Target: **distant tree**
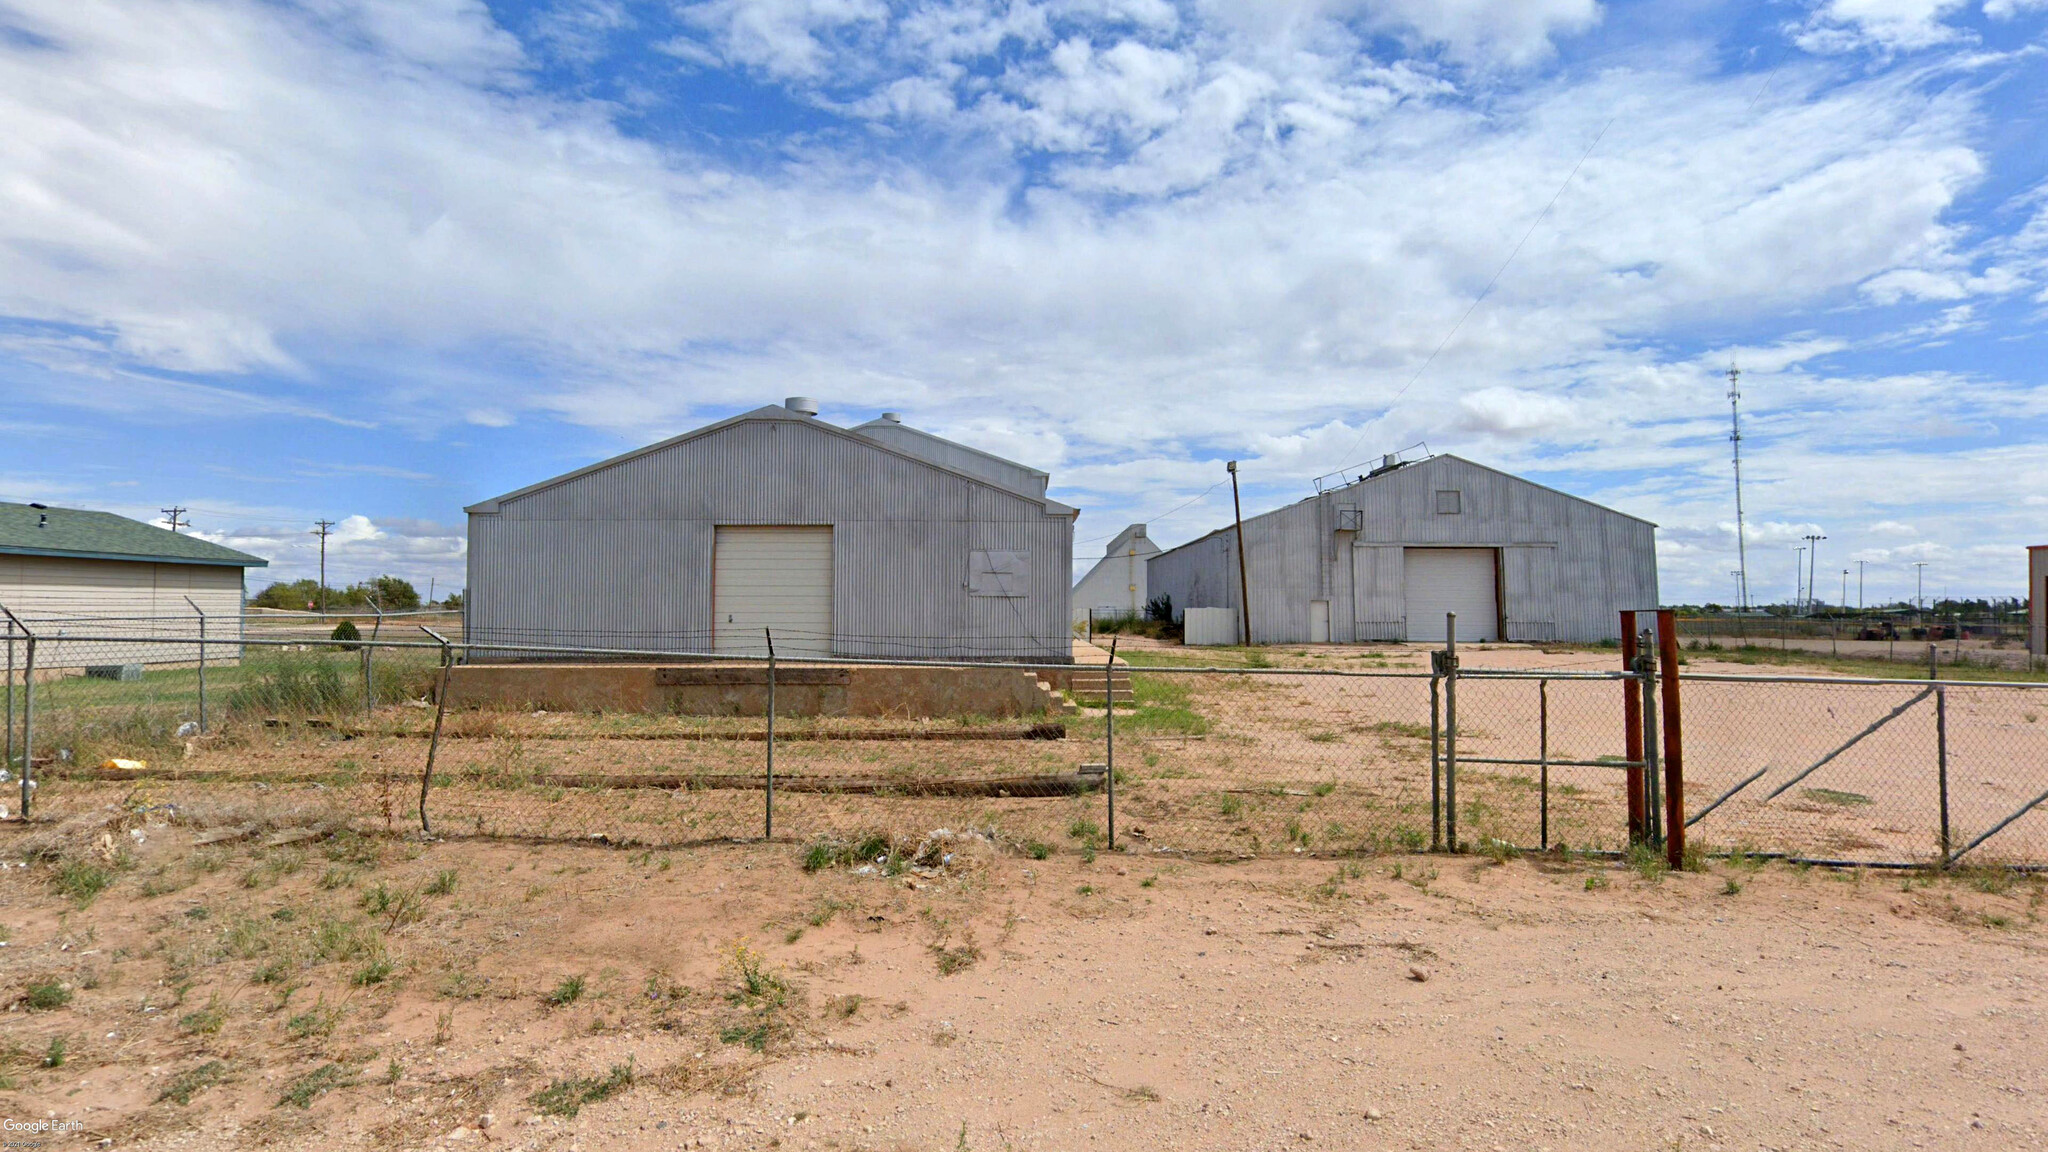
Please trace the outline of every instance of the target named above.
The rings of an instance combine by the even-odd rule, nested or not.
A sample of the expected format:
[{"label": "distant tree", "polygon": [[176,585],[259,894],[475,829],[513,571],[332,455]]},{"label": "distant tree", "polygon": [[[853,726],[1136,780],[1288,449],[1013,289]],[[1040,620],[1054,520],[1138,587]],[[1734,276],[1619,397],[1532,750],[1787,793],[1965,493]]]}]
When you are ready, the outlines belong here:
[{"label": "distant tree", "polygon": [[[273,582],[250,600],[252,606],[263,608],[304,611],[311,605],[316,605],[320,598],[320,590],[316,581],[311,578],[288,582]],[[330,601],[338,594],[330,590]]]},{"label": "distant tree", "polygon": [[360,591],[366,603],[372,600],[385,611],[408,611],[418,609],[422,602],[418,592],[407,580],[391,575],[380,575],[350,591]]},{"label": "distant tree", "polygon": [[464,592],[459,590],[445,596],[441,602],[443,607],[449,610],[456,611],[462,610],[464,606]]}]

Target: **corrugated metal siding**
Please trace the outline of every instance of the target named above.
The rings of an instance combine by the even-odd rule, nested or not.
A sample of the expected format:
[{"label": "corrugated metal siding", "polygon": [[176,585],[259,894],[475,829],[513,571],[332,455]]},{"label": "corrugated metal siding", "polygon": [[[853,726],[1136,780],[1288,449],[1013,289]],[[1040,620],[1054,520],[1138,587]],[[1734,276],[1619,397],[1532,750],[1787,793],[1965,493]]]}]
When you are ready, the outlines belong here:
[{"label": "corrugated metal siding", "polygon": [[[1562,493],[1451,457],[1436,457],[1365,482],[1248,519],[1245,523],[1254,637],[1258,642],[1307,643],[1310,631],[1309,601],[1323,598],[1352,605],[1353,619],[1332,619],[1333,637],[1393,640],[1404,617],[1400,547],[1434,545],[1501,548],[1505,580],[1504,597],[1510,638],[1592,642],[1616,636],[1619,609],[1656,606],[1655,526]],[[1228,529],[1153,558],[1148,571],[1151,590],[1173,596],[1176,607],[1238,607],[1234,532]],[[1355,505],[1361,510],[1361,531],[1339,535],[1332,530],[1338,505]],[[1435,511],[1438,490],[1459,491],[1461,513],[1443,516]],[[1355,561],[1357,588],[1350,586]]]},{"label": "corrugated metal siding", "polygon": [[[711,543],[716,525],[830,525],[835,529],[834,652],[844,655],[1067,660],[1072,520],[1030,499],[909,459],[822,427],[786,419],[743,423],[500,503],[498,512],[470,515],[469,627],[476,640],[697,651],[711,647]],[[969,553],[977,549],[1021,551],[1031,554],[1031,589],[1025,598],[971,599],[966,594]]]}]

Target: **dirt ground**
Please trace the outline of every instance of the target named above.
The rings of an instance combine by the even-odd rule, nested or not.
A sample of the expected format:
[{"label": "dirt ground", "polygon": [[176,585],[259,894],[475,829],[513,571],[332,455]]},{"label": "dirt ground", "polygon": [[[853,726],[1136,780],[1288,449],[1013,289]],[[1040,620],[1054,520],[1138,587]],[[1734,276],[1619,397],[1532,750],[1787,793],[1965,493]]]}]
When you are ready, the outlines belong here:
[{"label": "dirt ground", "polygon": [[1199,864],[1156,852],[1061,849],[1044,859],[967,835],[838,854],[797,841],[633,851],[594,845],[317,837],[265,847],[304,815],[189,811],[170,824],[148,814],[0,836],[0,991],[9,1001],[0,1049],[0,1112],[12,1122],[63,1125],[45,1147],[659,1149],[1642,1149],[2023,1148],[2047,1142],[2045,883],[2000,872],[1943,878],[1735,863],[1684,875],[1570,858],[1314,857]]}]

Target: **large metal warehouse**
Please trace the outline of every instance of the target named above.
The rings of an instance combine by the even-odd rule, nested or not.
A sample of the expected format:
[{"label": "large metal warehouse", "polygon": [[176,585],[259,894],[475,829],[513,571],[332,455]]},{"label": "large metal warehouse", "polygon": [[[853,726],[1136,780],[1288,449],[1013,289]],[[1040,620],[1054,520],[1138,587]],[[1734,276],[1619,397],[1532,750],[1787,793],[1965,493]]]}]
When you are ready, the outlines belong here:
[{"label": "large metal warehouse", "polygon": [[188,646],[63,641],[62,636],[87,631],[116,636],[198,637],[200,611],[208,618],[207,637],[237,640],[242,634],[245,570],[268,565],[266,560],[195,537],[107,512],[0,502],[0,601],[40,635],[37,664],[43,669],[193,660],[196,652]]},{"label": "large metal warehouse", "polygon": [[[1243,522],[1253,643],[1443,640],[1446,612],[1457,612],[1459,639],[1594,642],[1618,636],[1620,611],[1657,605],[1655,524],[1452,455],[1438,455],[1410,463],[1391,462],[1351,483]],[[1151,558],[1147,568],[1151,593],[1170,595],[1177,611],[1192,607],[1241,608],[1236,529],[1225,528]]]},{"label": "large metal warehouse", "polygon": [[1130,524],[1106,545],[1104,557],[1074,586],[1072,597],[1073,623],[1082,624],[1092,612],[1097,619],[1116,616],[1136,616],[1142,613],[1148,600],[1147,563],[1162,550],[1147,535],[1146,524]]},{"label": "large metal warehouse", "polygon": [[815,401],[792,398],[470,506],[466,627],[473,643],[761,654],[771,627],[778,655],[1071,661],[1068,588],[1075,510],[1047,498],[1047,474],[906,426],[895,413],[846,429],[817,419]]}]

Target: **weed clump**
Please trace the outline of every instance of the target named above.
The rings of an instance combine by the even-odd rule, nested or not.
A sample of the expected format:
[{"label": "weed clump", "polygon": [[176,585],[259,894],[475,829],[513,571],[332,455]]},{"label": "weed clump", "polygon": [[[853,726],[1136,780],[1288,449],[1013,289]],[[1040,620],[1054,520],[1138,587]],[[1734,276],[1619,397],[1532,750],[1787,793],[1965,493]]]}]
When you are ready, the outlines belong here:
[{"label": "weed clump", "polygon": [[553,1007],[566,1007],[580,1000],[586,992],[586,978],[579,974],[564,977],[553,990],[543,997],[545,1003]]},{"label": "weed clump", "polygon": [[170,1101],[182,1106],[189,1105],[193,1097],[203,1091],[224,1081],[228,1070],[227,1065],[220,1060],[213,1060],[172,1076],[156,1098],[158,1102]]},{"label": "weed clump", "polygon": [[30,1011],[50,1011],[65,1007],[72,1001],[73,993],[68,986],[52,978],[30,983],[20,1003]]},{"label": "weed clump", "polygon": [[631,1059],[624,1063],[612,1065],[607,1075],[601,1077],[579,1077],[556,1080],[530,1096],[529,1100],[542,1114],[574,1118],[583,1106],[604,1100],[631,1087],[636,1077]]}]

